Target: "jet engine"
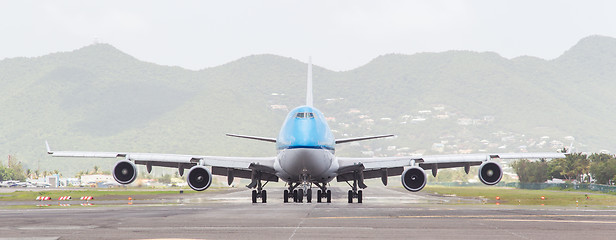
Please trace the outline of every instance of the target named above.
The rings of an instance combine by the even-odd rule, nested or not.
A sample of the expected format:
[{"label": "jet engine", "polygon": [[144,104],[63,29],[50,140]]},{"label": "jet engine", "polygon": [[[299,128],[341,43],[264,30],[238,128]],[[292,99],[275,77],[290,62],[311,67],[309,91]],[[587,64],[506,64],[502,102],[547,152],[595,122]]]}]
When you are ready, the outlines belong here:
[{"label": "jet engine", "polygon": [[212,175],[208,169],[206,167],[202,166],[195,166],[188,170],[189,171],[187,175],[187,182],[190,187],[194,190],[198,191],[202,191],[208,188],[210,185],[212,181]]},{"label": "jet engine", "polygon": [[427,177],[423,169],[418,167],[412,167],[407,169],[401,174],[402,182],[403,186],[408,190],[412,192],[416,192],[422,190],[425,186],[427,181]]},{"label": "jet engine", "polygon": [[122,160],[117,162],[113,168],[113,176],[116,181],[121,184],[129,184],[133,182],[136,178],[137,176],[137,171],[136,167],[134,163],[128,160]]},{"label": "jet engine", "polygon": [[494,162],[484,162],[479,168],[479,176],[478,176],[481,182],[487,185],[495,185],[501,180],[503,173],[501,168],[500,165]]}]

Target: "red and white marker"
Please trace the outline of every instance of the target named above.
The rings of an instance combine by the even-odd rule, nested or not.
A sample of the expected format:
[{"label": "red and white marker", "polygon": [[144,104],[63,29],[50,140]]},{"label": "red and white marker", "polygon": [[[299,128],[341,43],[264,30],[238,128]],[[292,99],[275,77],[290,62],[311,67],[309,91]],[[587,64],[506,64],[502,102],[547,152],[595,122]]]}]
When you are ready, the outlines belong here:
[{"label": "red and white marker", "polygon": [[58,200],[62,201],[71,200],[72,199],[71,196],[61,196],[63,197],[59,197]]},{"label": "red and white marker", "polygon": [[43,196],[39,196],[34,200],[39,201],[44,201],[52,199],[50,198],[52,197]]}]

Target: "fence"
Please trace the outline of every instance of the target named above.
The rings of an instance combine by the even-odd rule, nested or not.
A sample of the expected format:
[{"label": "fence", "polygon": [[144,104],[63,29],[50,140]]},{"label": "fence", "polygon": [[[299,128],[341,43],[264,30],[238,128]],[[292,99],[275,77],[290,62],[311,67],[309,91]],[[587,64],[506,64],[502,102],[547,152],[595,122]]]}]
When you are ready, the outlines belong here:
[{"label": "fence", "polygon": [[[524,189],[538,190],[550,188],[566,189],[583,190],[601,191],[606,193],[611,192],[616,192],[616,186],[603,185],[597,184],[592,184],[580,183],[576,184],[572,183],[529,183],[511,182],[507,183],[501,182],[495,186],[504,187],[511,187],[515,188]],[[451,183],[434,183],[434,184],[446,186],[484,186],[484,184],[480,183],[456,182]]]}]

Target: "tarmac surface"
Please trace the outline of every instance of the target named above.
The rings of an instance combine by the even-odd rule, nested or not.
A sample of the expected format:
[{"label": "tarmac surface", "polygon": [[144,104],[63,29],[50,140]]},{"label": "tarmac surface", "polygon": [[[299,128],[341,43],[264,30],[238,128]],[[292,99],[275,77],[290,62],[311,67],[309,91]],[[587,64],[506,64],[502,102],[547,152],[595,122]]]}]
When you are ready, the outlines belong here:
[{"label": "tarmac surface", "polygon": [[132,205],[125,203],[113,203],[109,205],[92,201],[95,206],[80,206],[77,200],[69,207],[63,208],[56,206],[49,208],[43,207],[32,209],[0,209],[0,239],[230,239],[500,239],[616,239],[616,210],[589,210],[540,206],[507,206],[486,204],[473,200],[436,196],[424,192],[412,193],[398,187],[371,186],[364,190],[364,204],[348,204],[346,197],[347,188],[332,187],[332,203],[294,203],[282,203],[282,188],[268,188],[268,204],[251,204],[249,190],[206,191],[195,194],[180,194],[155,201],[134,201]]}]

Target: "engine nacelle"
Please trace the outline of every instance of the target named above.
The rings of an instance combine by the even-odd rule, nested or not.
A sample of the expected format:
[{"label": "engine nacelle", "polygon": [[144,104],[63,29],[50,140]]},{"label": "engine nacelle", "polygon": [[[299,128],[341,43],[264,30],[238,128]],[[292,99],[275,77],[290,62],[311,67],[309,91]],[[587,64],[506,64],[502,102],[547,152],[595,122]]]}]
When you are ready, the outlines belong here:
[{"label": "engine nacelle", "polygon": [[502,169],[498,163],[494,162],[484,162],[479,168],[479,172],[478,176],[481,182],[487,185],[494,185],[498,183],[502,179],[503,173]]},{"label": "engine nacelle", "polygon": [[412,167],[407,169],[403,172],[401,176],[403,185],[408,191],[415,192],[422,190],[425,186],[427,181],[427,177],[423,169],[418,167]]},{"label": "engine nacelle", "polygon": [[206,167],[202,166],[194,166],[188,171],[187,176],[187,182],[190,187],[194,190],[198,191],[202,191],[208,188],[210,185],[212,181],[212,175],[208,169]]},{"label": "engine nacelle", "polygon": [[137,176],[137,169],[134,163],[130,161],[126,160],[122,160],[117,162],[113,168],[113,176],[116,181],[121,184],[129,184],[133,182],[136,178]]}]

